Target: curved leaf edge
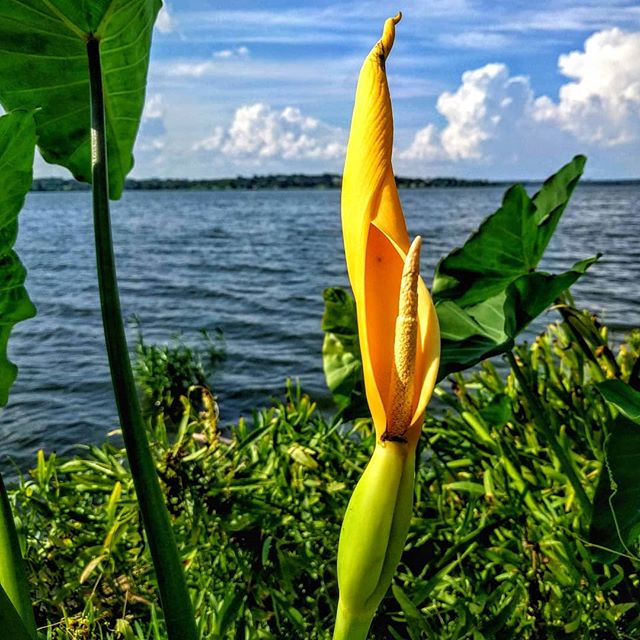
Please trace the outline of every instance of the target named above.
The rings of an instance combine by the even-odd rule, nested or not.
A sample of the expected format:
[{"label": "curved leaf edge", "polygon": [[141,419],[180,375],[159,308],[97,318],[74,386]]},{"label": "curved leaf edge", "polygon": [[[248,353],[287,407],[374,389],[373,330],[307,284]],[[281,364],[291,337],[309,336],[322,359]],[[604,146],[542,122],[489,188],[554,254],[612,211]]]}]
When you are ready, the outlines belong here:
[{"label": "curved leaf edge", "polygon": [[2,230],[13,226],[17,229],[17,220],[32,182],[33,170],[33,162],[37,137],[33,111],[17,110],[0,117],[0,192],[10,195],[0,214],[0,406],[5,406],[8,401],[9,391],[17,376],[17,366],[8,359],[8,344],[10,333],[16,324],[35,315],[36,311],[24,285],[26,270],[13,249],[16,234],[12,231],[3,235]]}]

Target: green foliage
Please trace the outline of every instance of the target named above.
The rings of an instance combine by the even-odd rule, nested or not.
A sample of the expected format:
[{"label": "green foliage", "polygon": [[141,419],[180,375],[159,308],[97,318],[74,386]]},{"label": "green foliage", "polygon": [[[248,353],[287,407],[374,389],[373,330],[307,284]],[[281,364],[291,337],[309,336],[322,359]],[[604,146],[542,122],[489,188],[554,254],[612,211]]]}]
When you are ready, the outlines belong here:
[{"label": "green foliage", "polygon": [[121,196],[126,175],[133,166],[132,150],[143,109],[153,24],[161,5],[161,0],[100,0],[77,2],[73,0],[14,0],[0,4],[0,102],[5,108],[33,110],[42,154],[45,160],[67,167],[78,180],[92,182],[93,215],[99,289],[105,338],[117,408],[148,542],[157,576],[168,637],[174,640],[195,640],[197,636],[191,602],[147,439],[131,366],[121,314],[111,230],[109,200]]},{"label": "green foliage", "polygon": [[135,352],[134,372],[148,412],[154,415],[163,414],[174,422],[180,420],[183,412],[182,397],[188,398],[192,403],[202,396],[203,391],[210,394],[212,390],[208,378],[211,373],[226,357],[224,342],[222,332],[218,329],[212,336],[204,329],[200,334],[201,342],[194,347],[188,345],[179,338],[165,345],[149,344],[145,342],[141,331],[139,331]]},{"label": "green foliage", "polygon": [[629,385],[619,380],[609,380],[599,383],[598,388],[607,402],[611,404],[631,421],[640,424],[640,392]]},{"label": "green foliage", "polygon": [[[394,593],[408,631],[398,624],[394,638],[629,638],[640,634],[640,612],[636,591],[640,560],[618,555],[610,566],[597,563],[586,540],[587,534],[571,485],[538,422],[530,414],[527,398],[511,376],[506,379],[486,361],[480,371],[467,377],[455,374],[452,394],[439,390],[439,397],[451,408],[446,416],[428,419],[422,476],[408,545]],[[586,354],[567,324],[553,325],[529,347],[518,347],[516,357],[524,375],[544,404],[546,422],[559,427],[557,434],[585,489],[591,496],[601,465],[603,443],[611,423],[610,413],[593,383],[608,364],[603,354]]]},{"label": "green foliage", "polygon": [[511,283],[535,270],[567,204],[573,190],[583,171],[587,159],[583,156],[576,156],[572,161],[546,180],[541,190],[531,199],[522,185],[517,184],[509,188],[504,196],[502,206],[493,214],[483,221],[478,230],[469,237],[462,248],[454,250],[438,264],[432,289],[434,299],[439,300],[451,299],[464,308],[477,304],[505,291]]},{"label": "green foliage", "polygon": [[126,176],[133,166],[132,150],[143,109],[152,27],[161,4],[160,0],[100,0],[80,3],[75,0],[17,0],[0,3],[0,102],[6,109],[35,109],[40,149],[45,160],[67,167],[79,181],[91,182],[91,158],[89,80],[87,57],[87,41],[92,38],[99,39],[103,69],[108,146],[110,192],[113,199],[120,196]]},{"label": "green foliage", "polygon": [[546,181],[539,192],[531,199],[521,185],[515,185],[506,191],[501,207],[484,221],[461,248],[454,250],[439,263],[433,281],[432,294],[440,323],[442,342],[440,379],[452,372],[465,369],[488,357],[504,353],[513,347],[515,337],[581,276],[598,257],[577,262],[568,272],[556,275],[535,271],[582,172],[587,159],[577,156]]},{"label": "green foliage", "polygon": [[3,480],[0,474],[0,621],[3,625],[4,630],[11,629],[10,637],[16,640],[35,640],[36,634],[35,622],[29,592],[29,588],[22,555],[11,508]]},{"label": "green foliage", "polygon": [[355,302],[350,293],[339,287],[324,289],[323,295],[325,306],[321,327],[325,334],[322,350],[323,367],[327,383],[338,409],[342,411],[345,419],[368,414],[368,409],[364,392],[364,383],[359,345]]},{"label": "green foliage", "polygon": [[591,525],[590,540],[600,548],[595,553],[599,559],[608,562],[614,561],[619,553],[633,553],[629,550],[640,534],[640,485],[638,481],[638,470],[640,466],[640,393],[620,380],[607,380],[599,384],[598,388],[607,402],[614,406],[620,413],[615,419],[605,447],[605,456],[606,464],[600,478],[594,500],[594,511]]},{"label": "green foliage", "polygon": [[17,367],[7,359],[7,346],[10,333],[16,323],[34,316],[36,311],[24,286],[26,271],[13,248],[18,232],[18,215],[21,209],[32,179],[32,166],[36,141],[35,125],[32,114],[27,112],[15,112],[0,117],[0,192],[2,196],[0,202],[0,406],[6,405],[10,388],[17,376]]},{"label": "green foliage", "polygon": [[[172,516],[190,586],[195,590],[199,623],[208,637],[278,638],[283,637],[312,637],[320,626],[331,629],[335,592],[334,563],[341,512],[349,496],[344,482],[355,483],[368,457],[362,443],[345,437],[338,428],[323,421],[308,398],[291,388],[285,401],[255,415],[250,423],[241,420],[228,439],[217,437],[194,412],[188,413],[174,443],[157,425],[152,447]],[[39,466],[21,486],[19,499],[27,540],[27,554],[32,567],[37,610],[42,624],[65,620],[82,628],[89,616],[93,623],[81,637],[98,637],[98,630],[112,631],[121,616],[131,623],[150,620],[155,583],[148,554],[141,533],[131,478],[124,464],[124,451],[107,444],[102,447],[89,447],[83,455],[68,461],[41,458]],[[350,456],[346,466],[342,455]]]},{"label": "green foliage", "polygon": [[[429,418],[422,441],[412,524],[399,572],[373,624],[371,639],[550,638],[631,638],[640,635],[637,544],[631,544],[632,557],[617,555],[611,564],[594,561],[573,489],[513,377],[486,363],[473,375],[454,374],[451,391],[438,390],[440,413]],[[335,555],[340,523],[351,492],[369,458],[374,436],[365,422],[354,432],[319,415],[310,399],[291,387],[283,401],[236,425],[227,438],[217,433],[211,422],[190,407],[173,440],[157,418],[152,433],[153,456],[162,479],[203,638],[303,638],[329,640],[336,602]],[[49,638],[164,638],[165,630],[154,609],[156,583],[141,530],[131,479],[122,449],[106,443],[67,461],[41,455],[38,464],[12,495],[20,514],[40,625],[48,627]],[[602,463],[603,444],[613,419],[596,383],[611,364],[602,350],[586,352],[567,323],[552,326],[530,346],[518,347],[515,357],[542,404],[548,424],[558,424],[558,438],[589,495],[593,494]],[[622,377],[627,378],[639,354],[627,344],[615,356]],[[606,330],[590,321],[592,330],[606,343]]]}]

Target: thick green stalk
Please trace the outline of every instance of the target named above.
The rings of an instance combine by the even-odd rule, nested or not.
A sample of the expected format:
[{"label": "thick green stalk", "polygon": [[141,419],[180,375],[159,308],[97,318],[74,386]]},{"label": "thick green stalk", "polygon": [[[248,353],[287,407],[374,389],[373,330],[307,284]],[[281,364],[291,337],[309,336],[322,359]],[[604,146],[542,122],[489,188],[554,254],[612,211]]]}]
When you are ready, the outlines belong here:
[{"label": "thick green stalk", "polygon": [[[36,627],[32,604],[30,598],[28,583],[23,559],[7,494],[1,475],[0,476],[0,584],[4,597],[0,599],[0,621],[6,620],[9,625],[20,627],[12,621],[14,617],[13,610],[20,617],[27,637],[36,638]],[[2,629],[6,631],[6,627],[3,623]]]},{"label": "thick green stalk", "polygon": [[160,486],[145,430],[132,371],[121,312],[112,242],[110,218],[103,87],[98,39],[90,38],[87,43],[91,96],[92,171],[94,224],[98,277],[104,330],[113,386],[125,445],[144,526],[156,573],[168,635],[170,640],[196,640],[197,634],[192,606],[180,558],[175,541],[169,516]]},{"label": "thick green stalk", "polygon": [[338,569],[339,601],[333,640],[365,640],[371,623],[378,607],[390,585],[403,551],[409,527],[412,511],[415,468],[415,444],[403,442],[386,441],[377,443],[371,459],[355,488],[346,511],[341,530],[337,559]]},{"label": "thick green stalk", "polygon": [[366,640],[372,621],[374,615],[366,615],[362,618],[351,614],[343,608],[343,606],[339,603],[337,612],[333,638],[341,640]]},{"label": "thick green stalk", "polygon": [[560,467],[572,486],[582,510],[585,521],[589,521],[592,509],[591,501],[586,493],[570,459],[562,447],[553,430],[548,423],[544,408],[539,399],[531,388],[525,376],[517,362],[513,352],[508,351],[507,356],[512,370],[526,399],[534,421],[543,434],[560,463]]}]

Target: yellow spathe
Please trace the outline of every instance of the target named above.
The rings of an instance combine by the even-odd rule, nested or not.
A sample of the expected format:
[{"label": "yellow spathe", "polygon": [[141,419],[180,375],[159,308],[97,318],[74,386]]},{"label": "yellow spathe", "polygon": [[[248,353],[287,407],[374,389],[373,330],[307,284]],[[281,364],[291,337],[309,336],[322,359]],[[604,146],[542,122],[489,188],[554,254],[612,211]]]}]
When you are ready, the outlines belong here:
[{"label": "yellow spathe", "polygon": [[[439,364],[440,340],[437,318],[430,296],[422,278],[417,279],[417,326],[414,362],[410,366],[413,372],[412,389],[409,411],[397,411],[394,405],[397,354],[394,348],[402,275],[410,243],[392,169],[393,123],[392,108],[386,76],[385,63],[394,42],[395,26],[400,19],[400,14],[385,22],[382,36],[364,61],[359,77],[343,176],[341,207],[343,235],[348,272],[356,302],[360,344],[367,397],[378,439],[399,435],[416,444],[425,409],[434,388]],[[398,415],[409,415],[408,424],[395,424]]]}]

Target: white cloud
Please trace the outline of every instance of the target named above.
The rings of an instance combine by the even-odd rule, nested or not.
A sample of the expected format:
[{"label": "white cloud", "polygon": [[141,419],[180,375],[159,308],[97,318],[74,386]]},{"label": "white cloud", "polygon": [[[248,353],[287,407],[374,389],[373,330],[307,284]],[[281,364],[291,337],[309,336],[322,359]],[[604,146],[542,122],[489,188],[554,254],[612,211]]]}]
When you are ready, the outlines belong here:
[{"label": "white cloud", "polygon": [[249,56],[249,49],[245,46],[242,46],[230,49],[226,49],[214,52],[213,57],[220,59],[245,58]]},{"label": "white cloud", "polygon": [[151,94],[146,97],[142,117],[143,120],[162,118],[164,114],[163,98],[161,94]]},{"label": "white cloud", "polygon": [[478,69],[465,72],[462,77],[462,83],[456,91],[442,93],[437,102],[437,110],[447,119],[448,125],[439,132],[432,123],[418,132],[408,149],[402,152],[400,157],[409,160],[483,160],[488,154],[488,146],[495,146],[497,142],[504,142],[505,134],[516,131],[521,127],[523,119],[527,117],[533,102],[533,94],[527,78],[520,76],[511,77],[505,64],[492,63]]},{"label": "white cloud", "polygon": [[439,132],[434,124],[430,124],[425,127],[416,133],[409,147],[400,153],[400,158],[406,160],[424,160],[430,162],[447,159],[446,154],[441,144]]},{"label": "white cloud", "polygon": [[136,144],[136,149],[141,152],[148,151],[157,151],[162,150],[165,146],[165,139],[166,129],[164,120],[165,118],[165,109],[162,94],[147,94],[141,120],[140,128]]},{"label": "white cloud", "polygon": [[165,2],[161,8],[158,14],[155,25],[156,29],[161,33],[170,33],[174,31],[175,27],[174,21],[171,12],[170,6]]},{"label": "white cloud", "polygon": [[[575,80],[561,86],[557,102],[547,96],[535,97],[529,78],[524,76],[511,76],[505,64],[493,63],[464,73],[459,87],[455,91],[442,93],[437,102],[437,109],[447,122],[441,129],[431,123],[416,133],[411,143],[398,156],[400,161],[432,164],[445,162],[452,166],[490,165],[503,173],[517,163],[519,172],[526,173],[553,155],[567,157],[567,150],[589,152],[594,151],[604,161],[606,149],[629,144],[629,150],[637,152],[640,145],[640,64],[640,33],[625,33],[616,28],[593,34],[585,43],[584,51],[575,51],[559,57],[559,70],[568,78]],[[622,156],[632,157],[632,152]]]},{"label": "white cloud", "polygon": [[[176,62],[169,65],[166,70],[167,75],[175,77],[200,78],[206,76],[210,76],[222,72],[225,63],[243,61],[249,58],[250,52],[248,48],[244,46],[238,47],[225,49],[217,51],[212,54],[212,59],[207,60],[187,61]],[[232,68],[237,68],[237,65]]]},{"label": "white cloud", "polygon": [[325,124],[316,119],[303,115],[299,109],[290,106],[278,111],[263,103],[240,106],[236,111],[232,123],[226,132],[222,127],[217,127],[211,136],[196,143],[193,148],[197,151],[218,151],[228,158],[249,161],[256,165],[267,159],[291,160],[295,159],[314,160],[330,160],[342,158],[345,148],[345,135],[342,130]]},{"label": "white cloud", "polygon": [[640,32],[627,33],[615,28],[593,34],[585,43],[584,51],[575,51],[559,57],[559,68],[563,75],[575,80],[561,87],[557,104],[545,95],[536,101],[536,118],[542,121],[554,122],[561,128],[574,134],[579,140],[604,146],[616,146],[640,139]]},{"label": "white cloud", "polygon": [[181,77],[198,78],[209,75],[215,72],[218,65],[212,61],[205,61],[201,62],[179,62],[171,64],[167,69],[167,75],[174,77]]}]

